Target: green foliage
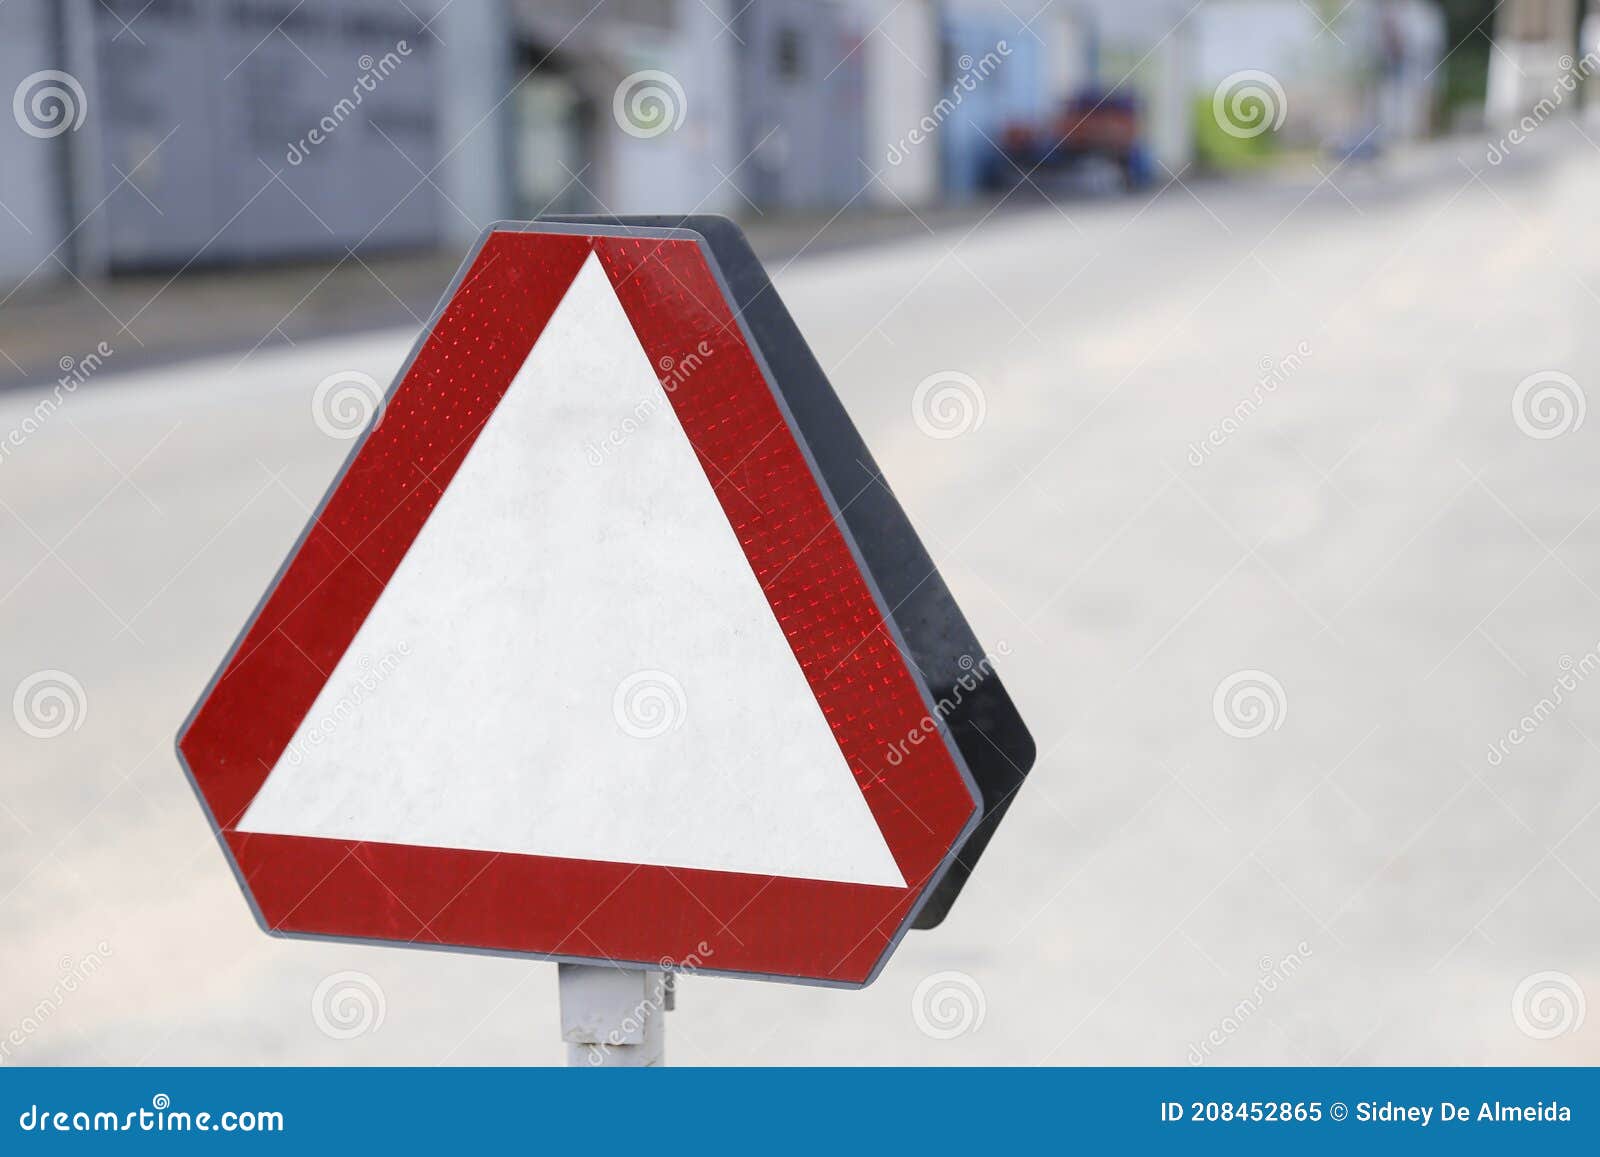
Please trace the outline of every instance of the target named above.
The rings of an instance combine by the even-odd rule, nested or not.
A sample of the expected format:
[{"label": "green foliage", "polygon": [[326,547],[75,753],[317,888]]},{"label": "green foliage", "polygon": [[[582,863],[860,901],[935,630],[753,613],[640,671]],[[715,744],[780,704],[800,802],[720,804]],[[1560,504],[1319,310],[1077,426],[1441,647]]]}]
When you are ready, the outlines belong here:
[{"label": "green foliage", "polygon": [[1192,108],[1197,160],[1203,167],[1220,171],[1244,169],[1266,163],[1276,152],[1276,132],[1267,131],[1255,136],[1242,136],[1227,130],[1217,117],[1212,94],[1194,97]]},{"label": "green foliage", "polygon": [[1446,109],[1468,106],[1481,106],[1486,93],[1488,68],[1496,11],[1499,6],[1494,0],[1440,0],[1446,21],[1445,51],[1448,55],[1442,69],[1443,102]]}]

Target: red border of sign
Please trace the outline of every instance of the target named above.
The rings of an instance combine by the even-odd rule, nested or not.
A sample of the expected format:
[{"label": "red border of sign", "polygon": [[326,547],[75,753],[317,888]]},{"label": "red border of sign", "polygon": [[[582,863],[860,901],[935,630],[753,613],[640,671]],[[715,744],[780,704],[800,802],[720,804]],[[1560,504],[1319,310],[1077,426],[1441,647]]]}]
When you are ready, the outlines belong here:
[{"label": "red border of sign", "polygon": [[[503,230],[491,232],[385,405],[380,421],[357,450],[179,740],[179,750],[269,931],[398,941],[862,984],[874,975],[928,884],[976,813],[976,796],[943,738],[927,734],[929,703],[906,659],[698,241],[692,239]],[[655,866],[243,832],[234,829],[431,512],[589,253],[597,253],[653,363],[669,368],[694,351],[701,361],[667,393],[908,885],[902,888]]]}]

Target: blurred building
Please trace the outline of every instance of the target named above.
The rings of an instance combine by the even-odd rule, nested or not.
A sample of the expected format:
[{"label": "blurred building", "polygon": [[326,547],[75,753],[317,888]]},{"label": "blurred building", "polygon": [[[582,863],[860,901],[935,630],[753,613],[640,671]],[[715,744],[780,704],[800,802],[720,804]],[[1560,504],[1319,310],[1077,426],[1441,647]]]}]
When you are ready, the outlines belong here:
[{"label": "blurred building", "polygon": [[[555,210],[835,214],[845,209],[913,207],[976,194],[1009,128],[1047,125],[1070,99],[1095,108],[1110,97],[1138,104],[1143,153],[1175,173],[1194,157],[1198,115],[1230,73],[1266,69],[1289,96],[1285,140],[1319,141],[1338,125],[1382,124],[1396,137],[1426,130],[1443,33],[1435,0],[1357,0],[1326,12],[1294,0],[917,0],[205,0],[6,0],[0,4],[0,92],[12,92],[15,125],[0,133],[0,280],[443,246],[459,249],[489,221]],[[1508,0],[1501,19],[1511,52],[1529,76],[1548,64],[1578,0]],[[1510,108],[1523,87],[1500,78]]]},{"label": "blurred building", "polygon": [[728,212],[740,202],[731,178],[741,159],[739,106],[730,98],[736,87],[739,40],[730,22],[734,6],[720,0],[686,3],[668,0],[513,0],[511,4],[478,3],[475,19],[514,56],[507,76],[479,96],[482,117],[498,124],[484,136],[507,147],[512,177],[508,200],[496,215],[524,217],[555,209],[625,213],[670,210]]},{"label": "blurred building", "polygon": [[1447,49],[1444,11],[1432,0],[1359,0],[1318,10],[1313,5],[1265,0],[1215,0],[1198,13],[1195,22],[1195,115],[1204,118],[1214,94],[1234,79],[1256,77],[1257,88],[1283,121],[1276,137],[1288,146],[1352,148],[1359,142],[1376,145],[1416,139],[1432,131],[1437,117],[1438,67]]},{"label": "blurred building", "polygon": [[1588,7],[1580,27],[1579,38],[1579,66],[1585,68],[1583,101],[1585,110],[1591,116],[1600,111],[1600,67],[1588,68],[1588,64],[1600,65],[1600,0],[1589,0]]},{"label": "blurred building", "polygon": [[863,40],[864,5],[820,4],[807,0],[767,0],[748,6],[733,19],[740,45],[738,78],[729,98],[741,109],[741,166],[736,181],[751,202],[761,207],[820,210],[852,203],[871,180],[871,170],[865,167],[867,121],[866,64],[869,50]]},{"label": "blurred building", "polygon": [[888,148],[905,127],[927,113],[939,100],[941,84],[948,78],[948,50],[942,36],[939,5],[931,0],[857,0],[856,7],[868,29],[881,31],[881,35],[868,35],[863,43],[866,79],[864,167],[877,172],[877,179],[865,189],[870,203],[922,205],[938,200],[942,191],[938,151],[928,149],[890,163]]},{"label": "blurred building", "polygon": [[1080,32],[1084,19],[1082,12],[1036,0],[1026,0],[1012,13],[1002,5],[981,0],[949,0],[943,7],[942,29],[944,40],[940,92],[958,103],[934,144],[941,151],[943,186],[949,194],[960,197],[977,191],[1008,124],[1040,121],[1093,76],[1087,44]]},{"label": "blurred building", "polygon": [[[65,187],[66,169],[60,162],[61,146],[0,123],[0,230],[0,282],[12,281],[49,262],[51,252],[69,228]],[[0,91],[13,92],[25,78],[50,63],[59,62],[53,17],[43,1],[19,2],[0,5]]]},{"label": "blurred building", "polygon": [[257,0],[204,3],[193,0],[14,0],[0,9],[6,27],[0,84],[13,93],[15,129],[4,138],[4,169],[19,188],[6,190],[29,204],[50,203],[28,230],[29,243],[0,245],[6,272],[24,276],[39,259],[81,272],[342,252],[348,247],[410,247],[435,241],[447,208],[437,171],[445,152],[449,58],[439,0],[419,0],[415,16],[384,0],[303,6]]},{"label": "blurred building", "polygon": [[[1576,63],[1574,49],[1579,23],[1579,0],[1506,0],[1495,12],[1494,29],[1495,53],[1490,57],[1486,111],[1490,125],[1501,126],[1517,121],[1555,93],[1562,78],[1573,72]],[[1585,51],[1592,51],[1595,45],[1587,45]]]}]

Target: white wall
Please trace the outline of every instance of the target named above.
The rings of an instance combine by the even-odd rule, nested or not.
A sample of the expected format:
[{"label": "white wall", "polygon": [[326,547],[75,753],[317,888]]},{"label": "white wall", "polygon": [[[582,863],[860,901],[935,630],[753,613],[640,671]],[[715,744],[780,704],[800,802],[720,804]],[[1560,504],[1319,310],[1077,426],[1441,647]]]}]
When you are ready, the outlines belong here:
[{"label": "white wall", "polygon": [[435,180],[463,213],[446,206],[440,216],[445,237],[458,248],[474,241],[480,226],[511,215],[507,145],[511,100],[503,100],[513,81],[513,41],[508,15],[500,0],[476,0],[446,4],[434,25],[441,41],[439,129],[442,149],[447,155]]},{"label": "white wall", "polygon": [[897,165],[889,165],[884,159],[892,143],[902,138],[910,128],[928,114],[941,95],[941,46],[936,6],[933,0],[910,0],[896,5],[893,0],[855,0],[853,7],[866,40],[862,47],[867,87],[865,117],[866,162],[879,176],[868,189],[867,196],[873,203],[894,206],[902,202],[913,207],[933,201],[938,195],[939,170],[937,149],[911,149]]},{"label": "white wall", "polygon": [[[1197,31],[1186,21],[1154,46],[1154,51],[1144,67],[1149,77],[1143,88],[1146,100],[1145,115],[1150,151],[1158,163],[1174,174],[1181,173],[1194,156],[1192,97],[1196,81],[1195,67]],[[1157,170],[1156,179],[1163,182],[1167,175]]]},{"label": "white wall", "polygon": [[595,187],[609,210],[619,213],[730,212],[742,204],[732,181],[724,182],[718,173],[731,174],[742,158],[738,146],[735,58],[739,43],[720,21],[731,22],[736,6],[724,0],[691,1],[677,5],[677,27],[666,33],[644,28],[633,31],[619,26],[606,44],[608,57],[617,62],[616,82],[637,71],[652,69],[669,73],[684,90],[684,114],[680,127],[654,137],[638,138],[624,133],[615,122],[608,92],[605,107],[597,110],[598,147],[606,152],[604,188]]}]

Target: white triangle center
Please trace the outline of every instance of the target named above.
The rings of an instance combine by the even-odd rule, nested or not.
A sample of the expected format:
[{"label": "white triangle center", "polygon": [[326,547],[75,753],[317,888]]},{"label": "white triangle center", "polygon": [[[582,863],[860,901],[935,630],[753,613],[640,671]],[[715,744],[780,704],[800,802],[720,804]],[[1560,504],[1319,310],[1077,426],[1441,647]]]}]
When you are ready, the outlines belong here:
[{"label": "white triangle center", "polygon": [[239,830],[904,886],[905,882],[598,258],[590,256],[242,820]]}]

